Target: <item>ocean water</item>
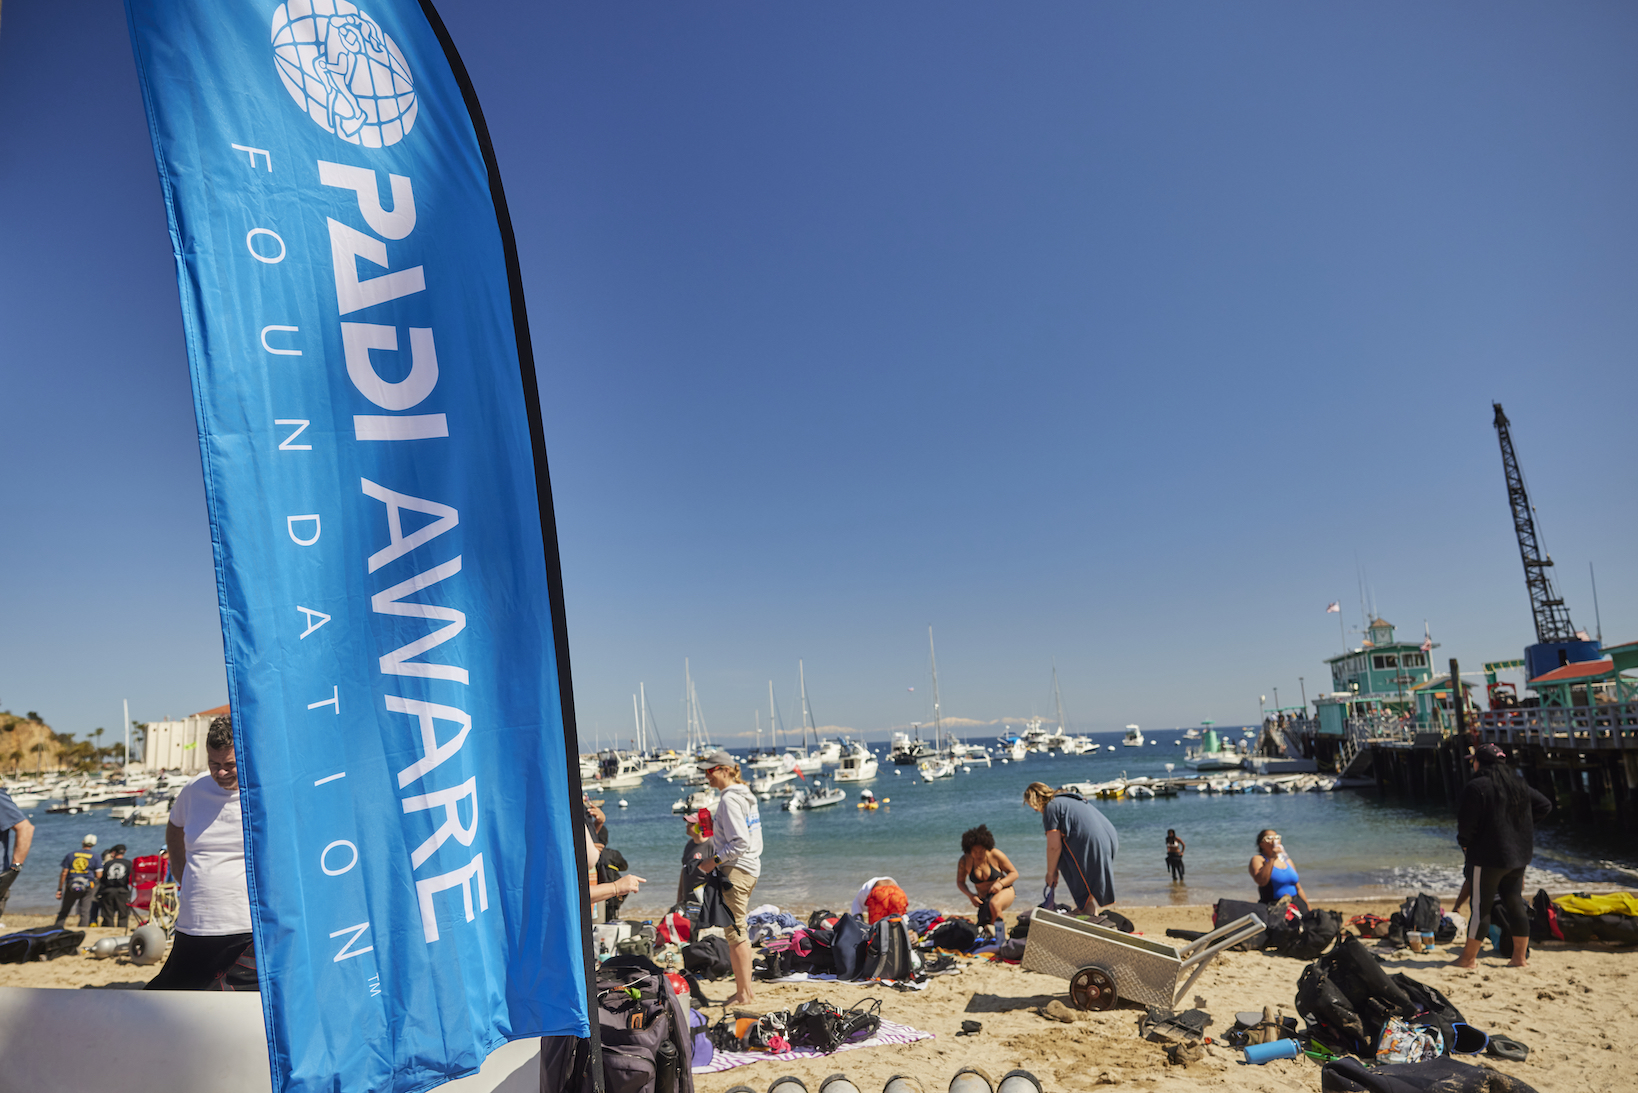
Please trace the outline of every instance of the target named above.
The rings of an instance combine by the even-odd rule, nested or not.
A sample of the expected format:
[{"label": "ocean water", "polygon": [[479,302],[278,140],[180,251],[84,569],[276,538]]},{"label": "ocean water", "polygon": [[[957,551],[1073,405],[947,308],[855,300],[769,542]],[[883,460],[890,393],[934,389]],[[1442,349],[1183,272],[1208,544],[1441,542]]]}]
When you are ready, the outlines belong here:
[{"label": "ocean water", "polygon": [[[784,813],[774,801],[761,804],[765,849],[755,900],[796,908],[846,908],[860,884],[874,875],[891,875],[904,886],[914,906],[964,907],[954,887],[961,832],[983,822],[1021,871],[1019,907],[1040,901],[1046,846],[1038,815],[1021,804],[1025,785],[1107,780],[1121,774],[1163,776],[1169,761],[1183,774],[1181,732],[1160,731],[1143,749],[1119,747],[1120,732],[1092,735],[1100,743],[1117,745],[1088,756],[1041,756],[923,783],[911,768],[884,763],[875,781],[847,787],[853,800],[865,786],[892,804],[870,813],[845,804],[809,813]],[[1370,789],[1328,793],[1209,795],[1185,791],[1176,798],[1093,802],[1113,822],[1121,841],[1115,867],[1117,902],[1130,905],[1203,904],[1225,897],[1255,899],[1247,869],[1257,833],[1264,828],[1279,830],[1312,899],[1411,894],[1421,890],[1452,895],[1462,883],[1453,809],[1382,798]],[[669,809],[687,790],[651,776],[640,787],[610,792],[605,806],[612,843],[647,882],[632,907],[661,910],[673,902],[685,833],[683,820]],[[76,816],[51,816],[35,809],[36,841],[29,865],[14,885],[9,912],[55,913],[58,864],[88,832],[99,835],[99,851],[123,841],[130,857],[157,852],[163,846],[164,826],[121,827],[104,808]],[[1638,887],[1638,853],[1613,834],[1550,820],[1537,833],[1537,852],[1525,889]],[[1172,885],[1163,860],[1166,829],[1175,828],[1186,843],[1187,884]]]},{"label": "ocean water", "polygon": [[[872,813],[844,804],[813,812],[783,812],[776,801],[762,803],[764,863],[753,901],[795,908],[846,908],[860,885],[874,875],[891,875],[905,888],[913,906],[964,907],[954,883],[962,831],[983,822],[1020,871],[1019,907],[1039,902],[1045,872],[1045,840],[1039,815],[1022,804],[1022,791],[1032,780],[1053,784],[1106,781],[1122,774],[1164,776],[1167,761],[1183,774],[1181,733],[1160,732],[1142,749],[1119,746],[1122,733],[1092,734],[1097,743],[1117,745],[1087,756],[1029,756],[1022,762],[982,767],[932,783],[885,760],[875,781],[848,786],[852,799],[865,787],[892,803]],[[1260,829],[1279,830],[1311,899],[1456,892],[1461,883],[1461,852],[1456,844],[1454,810],[1381,799],[1373,789],[1326,793],[1210,795],[1184,791],[1178,797],[1093,802],[1116,827],[1121,842],[1114,869],[1117,901],[1128,905],[1203,904],[1222,898],[1256,899],[1247,869]],[[669,810],[685,790],[652,778],[637,788],[609,792],[605,806],[612,843],[649,884],[630,903],[641,909],[663,908],[673,900],[685,834],[683,819]],[[1638,885],[1638,863],[1618,839],[1602,845],[1594,834],[1549,822],[1538,832],[1535,864],[1526,879],[1527,890]],[[1164,840],[1169,827],[1186,841],[1186,884],[1172,884],[1165,863]]]}]

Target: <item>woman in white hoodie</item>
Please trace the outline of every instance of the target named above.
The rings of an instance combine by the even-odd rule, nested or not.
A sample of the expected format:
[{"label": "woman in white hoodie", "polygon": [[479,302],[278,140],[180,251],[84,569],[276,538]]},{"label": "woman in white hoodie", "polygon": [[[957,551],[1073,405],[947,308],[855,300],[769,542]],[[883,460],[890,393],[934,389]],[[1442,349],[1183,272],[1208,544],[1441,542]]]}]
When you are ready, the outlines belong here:
[{"label": "woman in white hoodie", "polygon": [[756,797],[742,781],[738,764],[725,749],[709,753],[700,764],[710,785],[720,792],[720,800],[713,815],[712,858],[708,866],[722,877],[724,901],[734,921],[725,929],[736,986],[735,994],[727,1000],[726,1005],[743,1005],[753,1001],[753,958],[747,923],[750,896],[759,875],[763,839]]}]

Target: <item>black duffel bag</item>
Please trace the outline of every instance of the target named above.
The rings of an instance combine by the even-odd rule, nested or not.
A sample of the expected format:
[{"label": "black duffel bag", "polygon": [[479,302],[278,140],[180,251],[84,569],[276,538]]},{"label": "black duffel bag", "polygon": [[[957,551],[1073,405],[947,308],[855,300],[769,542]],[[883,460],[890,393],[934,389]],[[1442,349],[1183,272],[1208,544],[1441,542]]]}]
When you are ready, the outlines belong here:
[{"label": "black duffel bag", "polygon": [[715,980],[732,974],[732,967],[729,957],[729,945],[724,937],[712,936],[699,939],[683,947],[681,953],[685,970],[704,979]]}]

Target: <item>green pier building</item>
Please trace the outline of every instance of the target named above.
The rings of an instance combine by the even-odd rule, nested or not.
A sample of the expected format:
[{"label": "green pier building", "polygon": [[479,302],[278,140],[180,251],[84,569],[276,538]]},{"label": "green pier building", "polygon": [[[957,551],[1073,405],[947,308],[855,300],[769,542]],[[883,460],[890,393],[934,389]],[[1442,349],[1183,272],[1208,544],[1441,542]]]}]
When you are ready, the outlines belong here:
[{"label": "green pier building", "polygon": [[1325,660],[1332,672],[1332,692],[1315,699],[1319,736],[1343,738],[1349,720],[1383,715],[1397,717],[1410,712],[1416,704],[1416,689],[1431,680],[1430,653],[1432,642],[1397,642],[1393,625],[1378,617],[1371,621],[1361,647]]}]

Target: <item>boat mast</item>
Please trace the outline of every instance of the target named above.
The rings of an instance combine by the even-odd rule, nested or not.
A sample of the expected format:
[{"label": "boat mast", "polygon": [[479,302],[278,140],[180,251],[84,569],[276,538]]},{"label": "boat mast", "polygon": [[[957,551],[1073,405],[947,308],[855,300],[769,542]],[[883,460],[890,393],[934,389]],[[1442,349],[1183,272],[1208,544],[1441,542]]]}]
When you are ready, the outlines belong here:
[{"label": "boat mast", "polygon": [[805,686],[805,671],[803,662],[799,657],[799,683],[803,722],[802,729],[803,735],[802,751],[805,757],[809,751],[808,736],[808,728],[811,718]]},{"label": "boat mast", "polygon": [[637,693],[633,695],[634,723],[639,754],[645,754],[646,750],[643,746],[643,727]]},{"label": "boat mast", "polygon": [[1060,737],[1067,737],[1067,732],[1055,664],[1055,659],[1052,666],[1053,691],[1057,714]]},{"label": "boat mast", "polygon": [[687,741],[688,752],[692,754],[698,752],[698,730],[695,718],[695,709],[692,701],[693,689],[691,678],[689,658],[685,657],[685,697],[684,695]]},{"label": "boat mast", "polygon": [[[639,693],[643,723],[645,728],[645,738],[651,740],[653,749],[658,752],[663,746],[663,741],[651,708],[646,702],[646,686],[641,681]],[[647,727],[653,725],[652,731]]]},{"label": "boat mast", "polygon": [[773,682],[770,678],[768,682],[768,688],[770,707],[770,730],[773,749],[777,752],[780,746],[777,711],[774,698]]},{"label": "boat mast", "polygon": [[934,697],[935,733],[935,751],[942,752],[941,716],[939,690],[936,663],[936,651],[934,647],[932,627],[928,625],[929,644]]}]

